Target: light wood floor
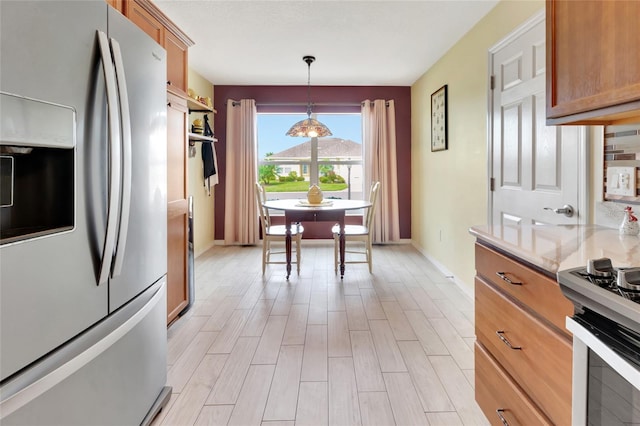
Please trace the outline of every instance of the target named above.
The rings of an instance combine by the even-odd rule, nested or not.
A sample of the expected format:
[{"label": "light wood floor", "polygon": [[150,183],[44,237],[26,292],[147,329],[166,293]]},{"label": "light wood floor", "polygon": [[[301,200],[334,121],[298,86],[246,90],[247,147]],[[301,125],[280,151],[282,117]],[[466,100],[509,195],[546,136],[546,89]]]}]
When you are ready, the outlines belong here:
[{"label": "light wood floor", "polygon": [[473,301],[410,245],[374,246],[374,274],[369,274],[366,264],[347,264],[343,281],[334,274],[332,243],[303,243],[301,274],[285,280],[284,265],[268,265],[265,276],[261,275],[261,248],[216,246],[196,259],[196,299],[193,308],[168,329],[168,384],[174,388],[171,400],[155,421],[153,425],[263,425],[458,425],[489,424],[474,400],[473,360],[474,322]]}]

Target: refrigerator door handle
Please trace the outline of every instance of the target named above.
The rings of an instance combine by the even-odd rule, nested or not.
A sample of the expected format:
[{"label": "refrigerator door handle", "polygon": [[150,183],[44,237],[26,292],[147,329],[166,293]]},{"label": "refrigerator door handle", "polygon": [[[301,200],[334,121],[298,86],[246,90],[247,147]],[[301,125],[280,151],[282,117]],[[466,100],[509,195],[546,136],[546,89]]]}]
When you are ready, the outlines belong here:
[{"label": "refrigerator door handle", "polygon": [[109,196],[107,222],[103,254],[99,274],[98,285],[107,283],[111,269],[118,225],[119,204],[121,187],[121,148],[117,102],[116,79],[107,37],[105,33],[99,30],[97,32],[106,87],[108,110],[109,144]]},{"label": "refrigerator door handle", "polygon": [[120,118],[122,134],[122,159],[123,163],[122,172],[122,180],[121,205],[118,236],[115,249],[115,259],[111,273],[112,277],[118,276],[121,272],[124,259],[128,229],[131,199],[132,167],[131,124],[128,94],[126,83],[124,67],[119,43],[114,39],[110,37],[111,49],[113,54],[119,99],[120,111]]}]

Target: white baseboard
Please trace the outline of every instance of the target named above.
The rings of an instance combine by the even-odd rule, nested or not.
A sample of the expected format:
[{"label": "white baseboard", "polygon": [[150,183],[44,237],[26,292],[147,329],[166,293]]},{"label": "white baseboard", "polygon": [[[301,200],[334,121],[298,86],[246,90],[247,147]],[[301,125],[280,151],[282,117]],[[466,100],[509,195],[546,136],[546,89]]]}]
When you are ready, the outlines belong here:
[{"label": "white baseboard", "polygon": [[[395,245],[412,244],[412,240],[410,239],[400,239],[399,241],[387,242],[381,244],[383,245]],[[374,242],[373,245],[378,244]]]},{"label": "white baseboard", "polygon": [[462,290],[470,299],[472,302],[474,299],[474,295],[472,291],[472,287],[467,286],[464,282],[457,277],[450,271],[441,263],[432,256],[427,253],[424,249],[413,242],[411,242],[412,246],[417,250],[428,260],[442,273]]}]

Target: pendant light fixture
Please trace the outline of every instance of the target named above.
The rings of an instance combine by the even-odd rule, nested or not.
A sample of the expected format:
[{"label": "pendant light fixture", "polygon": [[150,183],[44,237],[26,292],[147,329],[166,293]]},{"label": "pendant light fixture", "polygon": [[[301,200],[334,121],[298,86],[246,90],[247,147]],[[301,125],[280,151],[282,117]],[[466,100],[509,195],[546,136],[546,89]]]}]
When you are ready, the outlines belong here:
[{"label": "pendant light fixture", "polygon": [[308,118],[295,123],[286,134],[287,136],[300,137],[318,137],[331,136],[332,134],[326,125],[312,118],[311,117],[310,81],[310,66],[315,60],[315,56],[304,56],[303,61],[307,63],[308,67],[307,106],[307,114]]}]

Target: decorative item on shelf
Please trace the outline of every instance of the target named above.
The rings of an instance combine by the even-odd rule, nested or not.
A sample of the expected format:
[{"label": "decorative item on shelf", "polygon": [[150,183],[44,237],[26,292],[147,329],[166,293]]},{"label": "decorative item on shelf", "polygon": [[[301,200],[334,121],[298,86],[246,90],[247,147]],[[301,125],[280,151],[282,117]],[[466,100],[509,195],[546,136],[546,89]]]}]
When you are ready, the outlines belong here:
[{"label": "decorative item on shelf", "polygon": [[310,204],[321,204],[323,200],[323,194],[321,190],[318,186],[314,184],[310,187],[307,195],[307,199]]},{"label": "decorative item on shelf", "polygon": [[191,88],[188,88],[188,92],[187,92],[189,97],[193,99],[195,99],[198,97],[195,95],[195,91]]},{"label": "decorative item on shelf", "polygon": [[208,97],[196,96],[194,99],[201,104],[205,105],[210,108],[212,108],[213,105],[212,104],[211,98]]},{"label": "decorative item on shelf", "polygon": [[204,128],[202,119],[198,118],[193,121],[192,128],[192,133],[203,134]]},{"label": "decorative item on shelf", "polygon": [[624,217],[622,222],[619,228],[619,233],[622,235],[638,235],[640,232],[640,226],[637,217],[633,213],[633,209],[628,205],[625,209]]},{"label": "decorative item on shelf", "polygon": [[311,117],[312,109],[311,111],[310,88],[310,66],[315,60],[315,56],[304,56],[303,61],[307,63],[308,67],[307,104],[307,114],[308,118],[295,123],[286,134],[287,136],[302,137],[318,137],[331,136],[332,134],[326,125]]}]

